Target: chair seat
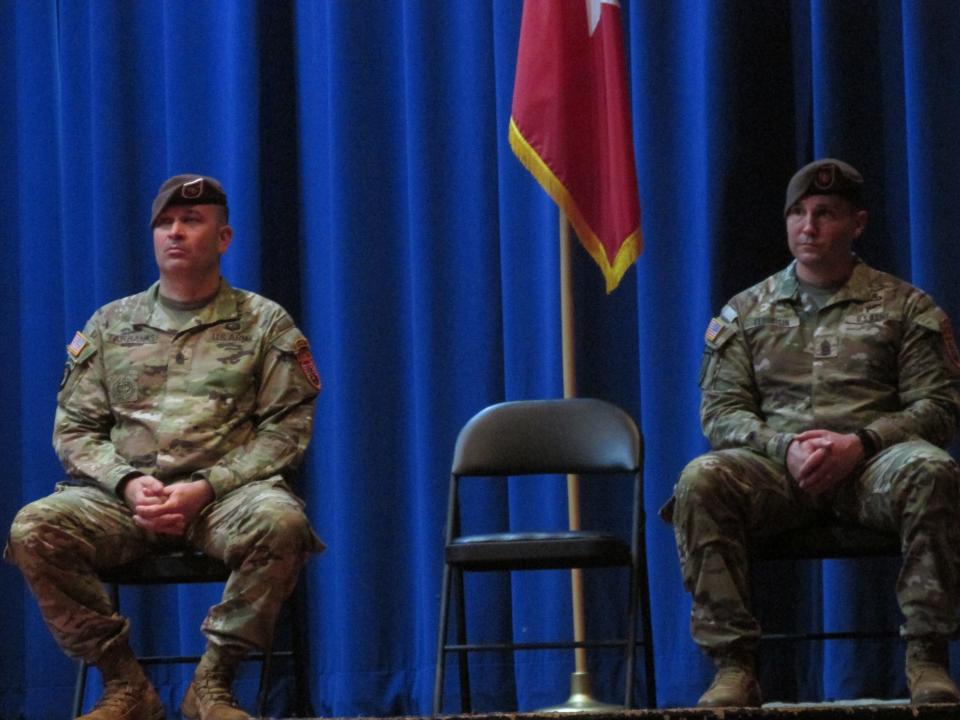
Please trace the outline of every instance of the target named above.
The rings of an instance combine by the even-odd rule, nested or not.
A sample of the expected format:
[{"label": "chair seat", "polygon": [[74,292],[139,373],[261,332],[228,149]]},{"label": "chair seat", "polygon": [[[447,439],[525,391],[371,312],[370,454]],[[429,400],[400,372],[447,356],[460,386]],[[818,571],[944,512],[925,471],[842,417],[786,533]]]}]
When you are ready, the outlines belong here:
[{"label": "chair seat", "polygon": [[880,531],[857,525],[840,523],[809,526],[761,537],[752,538],[750,544],[750,557],[757,560],[802,559],[821,559],[834,558],[838,559],[895,556],[900,555],[900,540],[896,533]]},{"label": "chair seat", "polygon": [[222,562],[199,551],[188,550],[152,551],[127,564],[103,570],[97,573],[103,582],[124,585],[139,585],[224,582],[229,578],[230,570]]},{"label": "chair seat", "polygon": [[630,566],[632,561],[631,550],[628,544],[615,535],[591,531],[559,531],[555,532],[513,532],[463,536],[455,539],[445,549],[445,562],[473,570],[545,569],[625,566]]}]

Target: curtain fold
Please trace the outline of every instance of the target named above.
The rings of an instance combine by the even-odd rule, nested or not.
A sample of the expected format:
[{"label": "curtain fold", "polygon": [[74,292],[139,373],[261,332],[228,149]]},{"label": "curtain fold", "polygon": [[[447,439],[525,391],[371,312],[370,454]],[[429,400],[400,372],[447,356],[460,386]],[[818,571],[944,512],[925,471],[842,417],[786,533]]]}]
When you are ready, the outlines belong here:
[{"label": "curtain fold", "polygon": [[[562,396],[557,209],[509,150],[507,134],[522,5],[515,0],[396,0],[129,2],[118,0],[0,0],[0,91],[7,100],[0,128],[0,299],[7,336],[0,362],[3,421],[0,526],[7,528],[19,506],[51,491],[61,472],[50,445],[55,397],[69,339],[99,304],[145,288],[156,276],[148,225],[149,202],[166,176],[185,171],[214,175],[226,186],[236,238],[223,264],[229,282],[275,298],[291,311],[310,339],[325,388],[319,398],[314,441],[297,483],[328,552],[308,565],[310,682],[318,715],[425,715],[432,691],[447,478],[456,432],[477,410],[500,400]],[[577,246],[573,252],[579,395],[609,398],[639,420],[646,438],[646,500],[660,706],[693,704],[712,673],[688,636],[689,599],[682,589],[671,529],[655,517],[684,464],[707,447],[699,429],[697,380],[704,327],[728,297],[787,264],[782,195],[793,170],[818,155],[841,156],[865,173],[871,221],[857,251],[870,263],[921,285],[956,321],[960,316],[954,187],[960,164],[960,16],[951,2],[685,0],[673,3],[622,0],[645,251],[609,297],[591,259]],[[789,565],[758,572],[756,596],[764,619],[831,625],[864,616],[899,623],[893,592],[896,564],[865,567],[850,562]],[[901,647],[891,642],[772,647],[764,657],[762,680],[769,700],[905,696]],[[15,568],[2,564],[0,582],[6,595],[0,630],[12,651],[0,655],[0,717],[61,718],[70,698],[75,668],[55,647]],[[477,578],[469,622],[483,634],[513,633],[532,639],[571,632],[569,574]],[[479,710],[534,709],[566,700],[573,654],[561,652],[475,658],[475,705]],[[135,643],[146,650],[198,651],[199,623],[217,588],[169,588],[125,595]],[[487,522],[566,524],[565,496],[542,479],[521,490],[480,495]],[[596,591],[587,577],[588,629],[609,635],[618,621],[613,595],[624,579],[603,576]],[[589,654],[598,699],[616,702],[623,686],[617,653]],[[584,516],[624,522],[630,496],[589,491]],[[190,679],[190,668],[169,668],[153,674],[162,697],[173,710]],[[290,676],[280,663],[272,713],[285,711]],[[251,669],[240,678],[240,697],[251,698],[257,679]],[[446,707],[455,707],[458,692],[451,672]]]}]

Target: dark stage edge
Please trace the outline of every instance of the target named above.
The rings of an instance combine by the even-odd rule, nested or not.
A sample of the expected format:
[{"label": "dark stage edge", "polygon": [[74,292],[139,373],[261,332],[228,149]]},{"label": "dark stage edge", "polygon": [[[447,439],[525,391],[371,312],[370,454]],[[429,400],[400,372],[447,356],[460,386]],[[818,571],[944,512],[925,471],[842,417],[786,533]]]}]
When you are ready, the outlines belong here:
[{"label": "dark stage edge", "polygon": [[[726,708],[718,709],[678,708],[606,712],[550,713],[539,712],[521,713],[481,713],[469,715],[443,715],[438,717],[453,720],[553,720],[560,717],[575,720],[782,720],[831,720],[835,718],[842,720],[960,720],[960,705],[929,705],[915,706],[907,704],[854,704],[828,703],[805,705],[779,705],[756,708]],[[396,717],[389,720],[427,720],[426,718]],[[363,718],[351,718],[348,720],[367,720]]]}]

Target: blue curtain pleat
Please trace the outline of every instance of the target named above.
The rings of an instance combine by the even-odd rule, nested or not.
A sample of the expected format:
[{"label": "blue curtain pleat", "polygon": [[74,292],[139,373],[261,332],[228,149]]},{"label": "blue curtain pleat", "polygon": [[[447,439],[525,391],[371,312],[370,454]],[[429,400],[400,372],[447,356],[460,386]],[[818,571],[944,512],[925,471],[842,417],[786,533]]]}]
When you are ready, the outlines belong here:
[{"label": "blue curtain pleat", "polygon": [[[308,564],[310,683],[316,712],[327,717],[427,714],[433,683],[448,470],[458,429],[479,409],[501,400],[562,396],[557,209],[515,157],[506,142],[522,8],[519,0],[164,1],[131,3],[120,0],[0,0],[0,91],[7,100],[0,128],[0,299],[7,335],[0,358],[4,472],[0,525],[7,527],[19,506],[49,492],[62,473],[49,443],[66,342],[101,303],[145,288],[156,276],[148,222],[151,199],[162,179],[182,171],[218,176],[227,187],[235,239],[223,265],[230,282],[275,298],[291,311],[311,341],[323,381],[313,441],[297,483],[328,552]],[[712,672],[688,635],[690,601],[681,584],[672,532],[656,515],[685,463],[708,447],[699,430],[697,378],[705,326],[729,297],[788,262],[782,217],[783,190],[794,169],[818,155],[836,155],[856,165],[867,177],[871,222],[858,251],[869,263],[922,285],[954,319],[960,317],[960,290],[953,279],[960,255],[953,238],[960,214],[951,192],[960,162],[960,16],[952,2],[800,1],[622,1],[646,251],[611,296],[586,252],[573,250],[578,394],[611,399],[637,418],[645,434],[647,530],[660,706],[692,705]],[[833,629],[850,622],[897,625],[896,563],[786,563],[756,572],[757,611],[769,626],[800,622]],[[894,641],[771,646],[765,651],[761,677],[769,700],[905,697],[902,646]],[[0,631],[11,651],[0,655],[0,717],[61,718],[70,701],[75,667],[55,646],[15,568],[1,565],[0,584],[6,593]],[[471,577],[469,623],[481,638],[550,639],[572,631],[569,573]],[[574,657],[565,652],[477,655],[472,661],[476,710],[536,709],[566,700]],[[197,627],[219,589],[190,587],[125,592],[135,645],[149,652],[196,652],[204,646]],[[474,507],[463,522],[477,529],[566,526],[566,494],[562,478],[532,478],[520,487],[467,488]],[[586,576],[589,633],[606,637],[619,629],[621,574]],[[602,484],[583,488],[583,519],[629,527],[629,493]],[[598,700],[620,702],[623,683],[618,653],[591,652],[589,662]],[[172,716],[191,677],[190,667],[150,671]],[[271,713],[289,710],[290,669],[279,663]],[[257,675],[251,666],[237,683],[242,701],[251,703]],[[458,684],[449,672],[446,708],[457,708]],[[88,706],[100,689],[92,678]]]}]

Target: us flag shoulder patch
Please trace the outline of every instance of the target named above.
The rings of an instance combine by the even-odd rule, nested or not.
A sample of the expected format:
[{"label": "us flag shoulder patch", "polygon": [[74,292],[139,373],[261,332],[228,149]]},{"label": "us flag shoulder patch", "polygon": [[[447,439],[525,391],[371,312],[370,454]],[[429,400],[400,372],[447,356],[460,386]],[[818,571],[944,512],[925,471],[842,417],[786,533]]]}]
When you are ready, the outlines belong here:
[{"label": "us flag shoulder patch", "polygon": [[713,318],[708,325],[705,334],[705,339],[709,342],[714,341],[722,332],[725,326],[720,321],[718,318]]},{"label": "us flag shoulder patch", "polygon": [[89,339],[81,332],[77,331],[73,339],[66,347],[67,350],[70,355],[76,359],[90,343]]}]

